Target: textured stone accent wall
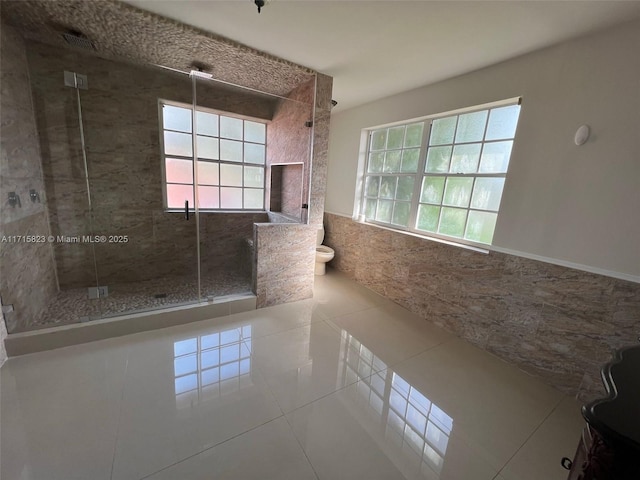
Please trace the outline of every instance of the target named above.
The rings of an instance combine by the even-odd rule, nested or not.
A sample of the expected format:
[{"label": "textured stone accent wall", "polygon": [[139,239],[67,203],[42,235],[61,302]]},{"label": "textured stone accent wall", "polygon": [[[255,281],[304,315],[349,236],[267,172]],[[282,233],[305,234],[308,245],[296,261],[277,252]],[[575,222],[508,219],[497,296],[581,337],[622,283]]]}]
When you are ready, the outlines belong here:
[{"label": "textured stone accent wall", "polygon": [[[306,203],[309,181],[308,173],[311,159],[310,150],[310,137],[312,129],[305,124],[313,119],[313,88],[315,82],[310,81],[293,90],[288,96],[290,100],[280,100],[267,131],[267,161],[268,169],[267,174],[269,179],[274,178],[275,182],[269,182],[268,198],[275,200],[275,204],[270,209],[284,213],[298,219],[302,219],[302,203]],[[272,169],[270,165],[275,164],[281,164],[302,163],[302,165],[280,167]]]},{"label": "textured stone accent wall", "polygon": [[313,226],[299,224],[268,223],[264,224],[256,224],[254,228],[256,250],[255,261],[255,284],[257,299],[257,307],[260,308],[309,298],[313,296],[316,230]]},{"label": "textured stone accent wall", "polygon": [[[159,141],[158,98],[191,104],[192,83],[188,77],[154,68],[137,66],[29,41],[27,45],[42,150],[45,183],[50,203],[52,235],[128,235],[129,243],[81,244],[55,243],[55,254],[61,288],[83,287],[92,285],[140,281],[162,276],[196,274],[196,220],[184,221],[184,214],[165,212],[163,205],[163,184]],[[266,215],[203,214],[201,218],[201,245],[203,268],[228,268],[242,263],[241,253],[246,238],[251,238],[253,221],[265,221]],[[199,82],[197,89],[198,105],[271,120],[276,102],[264,96],[249,95],[243,90]],[[89,184],[92,206],[90,210],[78,125],[76,91],[63,85],[63,70],[87,74],[89,89],[80,91],[87,155]]]},{"label": "textured stone accent wall", "polygon": [[325,213],[326,244],[334,248],[336,255],[330,265],[371,289],[436,324],[516,365],[568,394],[577,395],[586,401],[603,394],[599,371],[602,364],[610,360],[613,350],[637,342],[640,335],[640,285],[635,283],[515,256],[493,252],[485,254],[355,222],[349,218]]},{"label": "textured stone accent wall", "polygon": [[309,223],[321,227],[323,220],[325,195],[326,191],[329,134],[331,107],[331,101],[333,78],[318,72],[316,80],[316,87],[313,140],[313,148],[309,203]]},{"label": "textured stone accent wall", "polygon": [[[25,45],[19,33],[9,26],[2,24],[1,33],[1,101],[0,112],[2,141],[0,148],[0,237],[7,236],[49,235],[47,212],[47,196],[44,190],[39,147],[30,86]],[[7,330],[12,332],[33,318],[37,318],[57,291],[56,275],[53,261],[51,244],[45,241],[30,243],[22,241],[16,243],[4,242],[0,244],[0,294],[5,305],[13,305],[15,311],[6,314]],[[20,198],[20,206],[11,207],[8,201],[8,192],[15,192]],[[39,197],[34,203],[30,198],[30,189],[35,190]]]}]

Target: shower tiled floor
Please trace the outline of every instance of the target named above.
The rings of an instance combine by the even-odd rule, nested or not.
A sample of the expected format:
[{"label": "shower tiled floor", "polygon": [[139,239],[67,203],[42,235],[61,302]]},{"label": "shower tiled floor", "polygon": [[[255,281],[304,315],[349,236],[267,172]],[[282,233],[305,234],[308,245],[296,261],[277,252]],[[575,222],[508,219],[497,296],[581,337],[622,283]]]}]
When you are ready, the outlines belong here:
[{"label": "shower tiled floor", "polygon": [[527,374],[341,276],[333,274],[316,279],[314,298],[194,323],[8,359],[0,373],[0,479],[49,480],[254,480],[346,480],[563,480],[568,476],[559,463],[562,456],[572,457],[583,425],[578,402]]},{"label": "shower tiled floor", "polygon": [[[197,302],[198,298],[195,275],[180,277],[163,277],[147,281],[108,285],[109,293],[107,297],[98,299],[89,299],[87,288],[70,289],[59,292],[40,318],[35,319],[26,326],[25,331],[76,323],[84,321]],[[206,300],[208,296],[219,297],[251,293],[251,280],[246,273],[227,270],[219,270],[202,276],[202,300]],[[21,330],[15,330],[10,333],[16,333]]]}]

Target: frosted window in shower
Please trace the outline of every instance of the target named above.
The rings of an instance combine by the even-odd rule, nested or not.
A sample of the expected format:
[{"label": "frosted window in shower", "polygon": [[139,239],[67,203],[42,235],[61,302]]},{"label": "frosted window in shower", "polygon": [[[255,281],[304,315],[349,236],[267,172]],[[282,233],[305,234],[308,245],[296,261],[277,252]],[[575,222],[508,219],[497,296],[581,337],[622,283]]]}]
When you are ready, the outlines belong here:
[{"label": "frosted window in shower", "polygon": [[220,119],[220,137],[225,138],[240,140],[244,139],[243,138],[243,120],[231,117],[222,116]]},{"label": "frosted window in shower", "polygon": [[198,161],[198,185],[219,185],[219,163],[215,162],[210,162]]},{"label": "frosted window in shower", "polygon": [[239,209],[243,208],[242,202],[243,198],[242,194],[243,190],[242,188],[235,188],[221,187],[221,208],[226,209]]},{"label": "frosted window in shower", "polygon": [[244,159],[246,163],[259,164],[265,164],[265,149],[264,145],[245,143],[245,154]]},{"label": "frosted window in shower", "polygon": [[194,206],[194,190],[193,185],[167,184],[167,200],[168,208],[183,209],[185,205],[185,201],[188,201],[190,206]]},{"label": "frosted window in shower", "polygon": [[186,184],[193,184],[193,167],[191,161],[172,158],[167,158],[165,161],[166,176],[167,182]]},{"label": "frosted window in shower", "polygon": [[221,166],[221,177],[220,181],[221,185],[230,186],[242,186],[243,182],[242,176],[243,174],[241,165],[223,164]]},{"label": "frosted window in shower", "polygon": [[196,129],[198,135],[205,135],[207,136],[218,137],[219,127],[218,129],[219,116],[216,114],[198,111],[196,118]]},{"label": "frosted window in shower", "polygon": [[187,134],[167,131],[165,131],[164,138],[164,142],[165,154],[170,155],[175,155],[188,157],[192,156],[193,148],[191,134]]},{"label": "frosted window in shower", "polygon": [[197,138],[197,150],[198,158],[212,159],[216,160],[220,158],[219,157],[218,148],[219,148],[218,139],[216,138],[207,137],[198,135]]},{"label": "frosted window in shower", "polygon": [[257,122],[245,121],[244,141],[263,144],[266,143],[266,125]]},{"label": "frosted window in shower", "polygon": [[220,159],[223,160],[237,162],[242,162],[242,157],[243,153],[242,142],[226,140],[220,140]]},{"label": "frosted window in shower", "polygon": [[192,118],[191,109],[182,108],[169,105],[163,105],[163,121],[165,130],[170,130],[189,133],[192,133]]},{"label": "frosted window in shower", "polygon": [[[168,209],[184,209],[184,202],[188,199],[190,208],[194,208],[195,191],[197,187],[198,207],[204,210],[264,210],[267,124],[258,120],[252,120],[197,106],[194,126],[192,121],[193,109],[191,105],[160,100],[160,115],[162,160],[166,205]],[[194,161],[196,161],[197,175],[194,179]]]},{"label": "frosted window in shower", "polygon": [[198,189],[198,200],[199,208],[207,209],[210,208],[219,208],[220,204],[220,196],[219,187],[206,186],[200,185]]}]

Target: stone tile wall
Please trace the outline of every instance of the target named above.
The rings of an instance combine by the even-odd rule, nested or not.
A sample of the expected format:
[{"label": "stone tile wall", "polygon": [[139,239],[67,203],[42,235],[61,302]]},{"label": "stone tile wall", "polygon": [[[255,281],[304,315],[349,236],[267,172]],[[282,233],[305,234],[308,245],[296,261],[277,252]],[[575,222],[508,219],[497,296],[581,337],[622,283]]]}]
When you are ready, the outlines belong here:
[{"label": "stone tile wall", "polygon": [[[24,41],[17,31],[3,23],[1,30],[1,73],[0,124],[2,140],[0,146],[0,237],[40,235],[39,241],[47,238],[49,234],[47,211],[47,196],[44,189],[39,149]],[[6,314],[7,331],[12,332],[33,318],[37,318],[57,292],[56,274],[52,254],[52,244],[47,241],[29,242],[22,240],[17,243],[7,241],[0,243],[0,290],[3,305],[13,305],[15,311]],[[16,192],[20,199],[20,205],[10,206],[8,199],[8,192]],[[39,195],[34,203],[30,197],[31,188]]]},{"label": "stone tile wall", "polygon": [[323,220],[327,173],[329,133],[330,123],[332,87],[333,81],[332,77],[318,73],[316,77],[316,86],[313,139],[313,149],[309,203],[309,223],[318,227],[322,225]]},{"label": "stone tile wall", "polygon": [[604,394],[599,372],[603,363],[610,361],[612,350],[638,342],[640,335],[640,285],[635,283],[515,256],[493,252],[485,254],[355,222],[349,218],[325,213],[326,244],[334,248],[336,255],[330,265],[362,284],[436,324],[516,365],[568,394],[577,395],[585,401]]},{"label": "stone tile wall", "polygon": [[313,296],[316,230],[313,226],[300,224],[272,223],[261,223],[254,226],[255,243],[256,247],[254,274],[254,282],[258,308],[305,299]]}]

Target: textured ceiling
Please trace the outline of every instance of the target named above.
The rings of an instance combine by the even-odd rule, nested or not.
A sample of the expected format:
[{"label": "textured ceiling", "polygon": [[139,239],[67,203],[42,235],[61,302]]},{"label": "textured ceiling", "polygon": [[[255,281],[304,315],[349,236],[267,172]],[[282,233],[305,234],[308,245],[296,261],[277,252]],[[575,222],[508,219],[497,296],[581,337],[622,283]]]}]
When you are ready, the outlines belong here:
[{"label": "textured ceiling", "polygon": [[70,30],[82,32],[95,46],[96,54],[107,58],[122,59],[136,63],[160,65],[184,71],[193,70],[193,61],[209,66],[203,70],[213,74],[216,79],[278,95],[286,95],[297,86],[308,81],[315,74],[312,70],[251,48],[214,34],[206,32],[114,0],[89,1],[85,0],[25,0],[0,2],[2,19],[20,30],[26,38],[67,48],[79,48],[69,46],[61,35]]}]

